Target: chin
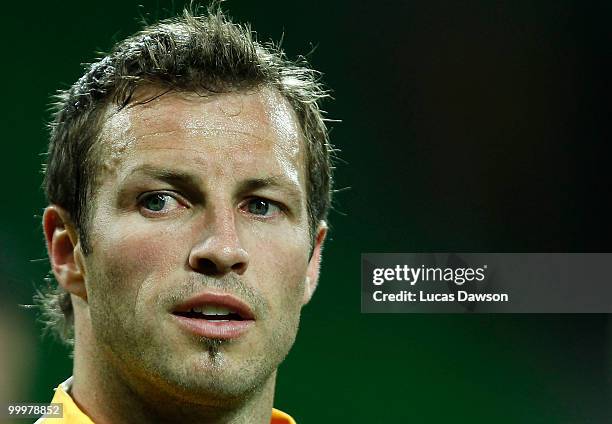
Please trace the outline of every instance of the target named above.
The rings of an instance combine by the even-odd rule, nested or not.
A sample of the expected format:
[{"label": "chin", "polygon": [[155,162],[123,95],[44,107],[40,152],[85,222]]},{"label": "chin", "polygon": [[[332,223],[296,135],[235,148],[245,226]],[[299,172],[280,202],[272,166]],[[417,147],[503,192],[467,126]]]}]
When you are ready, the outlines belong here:
[{"label": "chin", "polygon": [[199,404],[218,405],[227,405],[245,399],[267,386],[270,381],[274,385],[274,376],[278,363],[263,355],[259,357],[249,357],[238,360],[229,353],[225,351],[224,346],[229,342],[209,339],[203,342],[204,348],[197,352],[191,352],[186,355],[159,355],[153,363],[143,358],[145,363],[150,363],[149,370],[143,370],[143,374],[153,378],[151,383],[169,396]]}]

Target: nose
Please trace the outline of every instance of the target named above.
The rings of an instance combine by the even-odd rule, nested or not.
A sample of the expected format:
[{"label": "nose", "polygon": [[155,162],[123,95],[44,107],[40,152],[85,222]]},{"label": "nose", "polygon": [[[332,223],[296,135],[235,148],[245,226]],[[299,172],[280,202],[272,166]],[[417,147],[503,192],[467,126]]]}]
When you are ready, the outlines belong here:
[{"label": "nose", "polygon": [[234,215],[232,210],[212,210],[207,216],[205,235],[204,239],[195,244],[191,249],[188,262],[190,267],[197,272],[211,276],[221,276],[231,272],[241,275],[245,272],[248,266],[249,256],[247,252],[242,246],[236,230]]}]

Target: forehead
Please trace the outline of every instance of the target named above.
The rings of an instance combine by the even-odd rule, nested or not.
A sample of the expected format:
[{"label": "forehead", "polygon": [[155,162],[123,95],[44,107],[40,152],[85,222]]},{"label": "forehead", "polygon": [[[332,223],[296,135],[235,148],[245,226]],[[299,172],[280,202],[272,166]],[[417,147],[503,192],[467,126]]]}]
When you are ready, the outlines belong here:
[{"label": "forehead", "polygon": [[173,152],[190,151],[208,156],[230,157],[237,159],[258,153],[295,159],[298,164],[303,165],[302,138],[295,112],[284,97],[274,89],[264,87],[253,91],[205,95],[182,92],[170,92],[163,94],[150,88],[137,91],[131,104],[121,109],[112,106],[108,108],[100,134],[101,160],[103,169],[113,171],[126,161],[145,150],[149,158],[166,155]]}]

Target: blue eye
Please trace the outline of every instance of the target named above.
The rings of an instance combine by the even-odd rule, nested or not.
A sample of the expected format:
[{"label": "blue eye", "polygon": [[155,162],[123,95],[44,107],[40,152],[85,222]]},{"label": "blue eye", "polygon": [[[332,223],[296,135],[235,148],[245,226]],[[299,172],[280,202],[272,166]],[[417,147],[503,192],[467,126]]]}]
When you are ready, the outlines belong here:
[{"label": "blue eye", "polygon": [[249,200],[246,206],[246,210],[253,215],[266,216],[274,215],[280,211],[280,209],[277,205],[270,201],[263,199],[259,198],[255,198]]},{"label": "blue eye", "polygon": [[151,212],[167,212],[170,210],[180,207],[179,202],[172,196],[168,194],[164,193],[151,193],[144,196],[140,199],[140,203],[141,207]]}]

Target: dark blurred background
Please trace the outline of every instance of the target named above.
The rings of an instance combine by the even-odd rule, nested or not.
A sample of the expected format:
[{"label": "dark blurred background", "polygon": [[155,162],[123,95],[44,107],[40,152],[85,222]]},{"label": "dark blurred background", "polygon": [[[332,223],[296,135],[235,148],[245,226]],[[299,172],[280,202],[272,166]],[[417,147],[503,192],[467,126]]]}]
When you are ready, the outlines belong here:
[{"label": "dark blurred background", "polygon": [[[366,252],[462,251],[467,252],[609,252],[612,233],[609,103],[610,99],[612,2],[606,1],[416,1],[252,2],[235,0],[224,6],[237,21],[250,21],[262,40],[284,36],[284,48],[291,57],[307,53],[336,98],[324,105],[331,118],[343,120],[333,125],[332,140],[341,151],[336,177],[337,195],[318,293],[305,309],[299,340],[278,374],[276,405],[303,423],[346,422],[601,423],[610,421],[609,320],[608,315],[361,315],[360,310],[360,253]],[[58,88],[65,88],[81,75],[80,62],[86,62],[138,28],[139,14],[151,20],[182,9],[182,1],[122,1],[86,2],[4,2],[2,25],[2,139],[5,153],[0,178],[3,185],[0,236],[0,401],[48,402],[54,387],[72,373],[67,350],[50,338],[41,339],[35,312],[16,307],[28,303],[48,270],[40,223],[44,200],[39,169],[46,143],[45,123],[50,95]]]}]

